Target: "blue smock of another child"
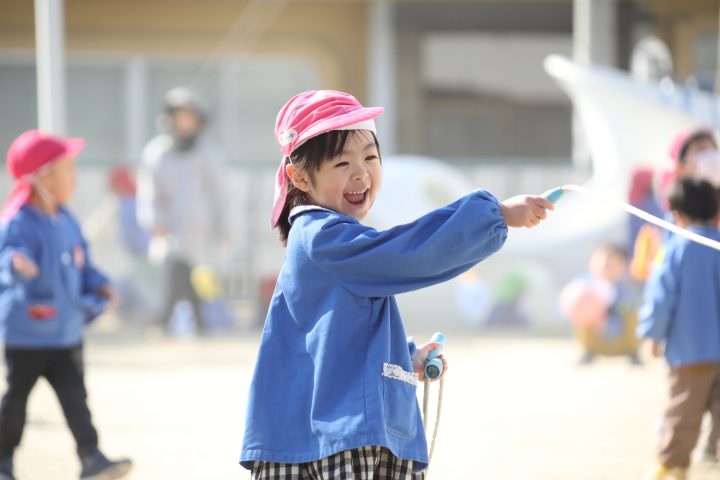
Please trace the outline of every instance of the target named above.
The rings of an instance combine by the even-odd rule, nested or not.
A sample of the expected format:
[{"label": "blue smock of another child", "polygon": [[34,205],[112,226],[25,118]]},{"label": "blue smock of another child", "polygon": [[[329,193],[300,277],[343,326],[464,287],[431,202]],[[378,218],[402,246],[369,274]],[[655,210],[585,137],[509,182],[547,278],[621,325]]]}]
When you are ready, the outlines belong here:
[{"label": "blue smock of another child", "polygon": [[[10,219],[0,227],[0,331],[6,345],[15,347],[36,348],[66,348],[81,344],[85,324],[99,314],[104,306],[104,301],[96,295],[98,288],[109,283],[108,278],[96,269],[92,264],[85,239],[76,220],[64,207],[52,216],[26,204]],[[37,265],[40,274],[34,278],[26,278],[18,274],[12,266],[12,257],[14,252],[22,253]],[[39,307],[49,309],[52,313],[40,316],[32,314]]]},{"label": "blue smock of another child", "polygon": [[[639,322],[637,333],[639,337],[665,341],[665,357],[670,366],[675,367],[695,363],[720,362],[720,252],[696,243],[678,235],[671,235],[666,244],[666,249],[662,262],[654,266],[645,288],[643,305],[639,312]],[[687,229],[708,238],[720,240],[720,233],[716,228],[693,226]]]},{"label": "blue smock of another child", "polygon": [[417,375],[413,373],[410,350],[394,295],[446,281],[462,273],[502,247],[508,233],[497,199],[482,189],[413,222],[379,232],[343,214],[318,207],[304,207],[294,210],[285,259],[267,316],[250,391],[241,462],[248,469],[254,461],[300,463],[318,460],[348,449],[369,445],[386,446],[399,458],[413,460],[417,469],[424,469],[428,462],[427,446],[416,396]]}]

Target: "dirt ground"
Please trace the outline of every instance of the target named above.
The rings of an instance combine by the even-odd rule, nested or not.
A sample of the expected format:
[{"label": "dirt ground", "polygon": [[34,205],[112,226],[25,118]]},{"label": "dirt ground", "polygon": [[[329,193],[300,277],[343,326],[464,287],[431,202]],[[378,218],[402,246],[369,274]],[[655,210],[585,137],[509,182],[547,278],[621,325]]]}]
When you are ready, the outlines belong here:
[{"label": "dirt ground", "polygon": [[[591,366],[577,367],[578,353],[572,339],[450,333],[446,353],[451,365],[445,383],[440,429],[428,479],[436,480],[477,479],[506,480],[640,480],[653,464],[658,422],[665,400],[665,367],[661,361],[647,361],[644,366],[630,366],[624,358],[601,359]],[[91,333],[86,344],[87,381],[92,412],[101,437],[101,447],[110,456],[129,456],[135,463],[130,479],[246,479],[250,476],[238,464],[247,394],[260,333],[237,333],[204,339],[178,339],[120,331],[113,335],[108,332]],[[43,379],[31,394],[27,428],[16,458],[16,474],[20,480],[77,479],[79,467],[70,435],[53,392]],[[720,479],[720,466],[699,464],[692,469],[691,480]],[[436,398],[438,385],[432,385],[431,398]]]}]

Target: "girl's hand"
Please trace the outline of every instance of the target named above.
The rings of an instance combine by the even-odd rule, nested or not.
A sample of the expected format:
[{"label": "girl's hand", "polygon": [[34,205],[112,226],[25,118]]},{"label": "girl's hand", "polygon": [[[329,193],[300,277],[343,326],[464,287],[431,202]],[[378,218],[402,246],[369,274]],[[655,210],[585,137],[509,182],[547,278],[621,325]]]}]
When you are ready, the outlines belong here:
[{"label": "girl's hand", "polygon": [[98,296],[107,299],[108,302],[105,311],[114,308],[117,304],[119,300],[117,294],[111,285],[107,284],[100,287],[97,292]]},{"label": "girl's hand", "polygon": [[546,210],[554,210],[554,204],[542,196],[524,195],[519,195],[506,200],[500,203],[501,211],[507,226],[512,227],[524,227],[531,228],[537,225],[548,216]]},{"label": "girl's hand", "polygon": [[[429,342],[417,349],[412,358],[413,371],[418,374],[420,382],[425,380],[425,365],[429,352],[441,346],[440,342]],[[440,375],[436,378],[430,381],[434,381],[443,376],[448,368],[448,365],[442,353],[437,358],[441,359],[443,364],[443,369]]]},{"label": "girl's hand", "polygon": [[18,273],[24,277],[30,278],[34,278],[38,276],[39,270],[36,264],[30,259],[25,255],[19,252],[13,252],[11,259],[13,269]]}]

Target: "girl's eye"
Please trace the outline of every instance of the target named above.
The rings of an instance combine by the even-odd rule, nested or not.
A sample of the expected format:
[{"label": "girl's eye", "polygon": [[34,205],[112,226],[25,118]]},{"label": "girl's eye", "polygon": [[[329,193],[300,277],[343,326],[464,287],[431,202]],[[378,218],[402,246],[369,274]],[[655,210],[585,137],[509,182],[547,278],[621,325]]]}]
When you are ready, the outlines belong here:
[{"label": "girl's eye", "polygon": [[348,166],[349,164],[349,162],[340,162],[336,164],[335,167],[341,167]]},{"label": "girl's eye", "polygon": [[367,157],[366,156],[366,161],[368,161],[375,160],[379,158],[377,155],[371,155]]}]

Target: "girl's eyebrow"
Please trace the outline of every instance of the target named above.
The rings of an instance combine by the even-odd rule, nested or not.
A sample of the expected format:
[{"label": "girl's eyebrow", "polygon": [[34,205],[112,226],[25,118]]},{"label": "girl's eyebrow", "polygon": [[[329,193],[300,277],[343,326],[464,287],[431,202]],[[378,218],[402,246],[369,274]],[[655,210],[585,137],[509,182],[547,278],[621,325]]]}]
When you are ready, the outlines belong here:
[{"label": "girl's eyebrow", "polygon": [[[376,144],[374,142],[370,142],[361,149],[363,151],[367,150],[371,148],[375,148],[376,146]],[[341,156],[347,153],[347,149],[343,149],[340,153],[339,155]]]}]

